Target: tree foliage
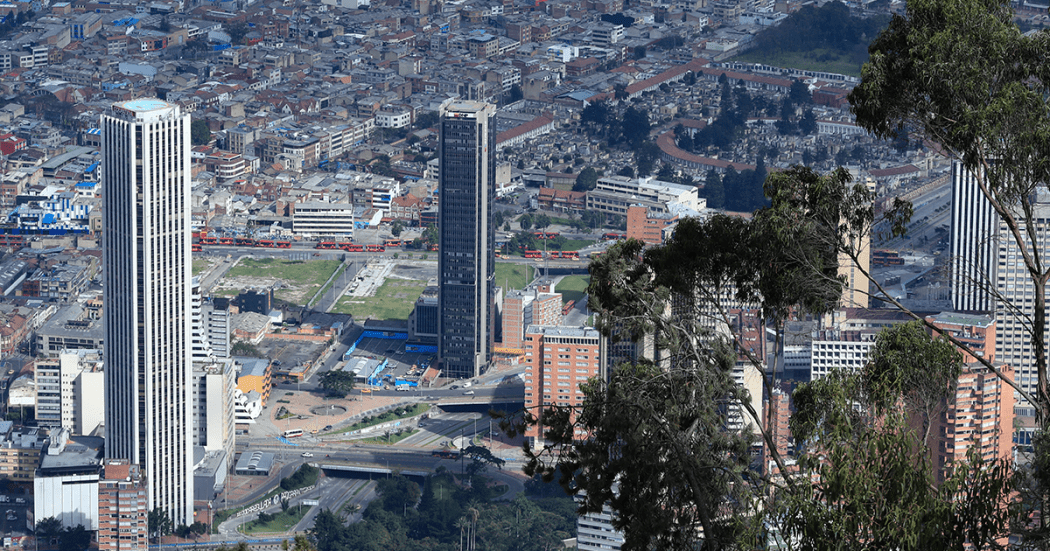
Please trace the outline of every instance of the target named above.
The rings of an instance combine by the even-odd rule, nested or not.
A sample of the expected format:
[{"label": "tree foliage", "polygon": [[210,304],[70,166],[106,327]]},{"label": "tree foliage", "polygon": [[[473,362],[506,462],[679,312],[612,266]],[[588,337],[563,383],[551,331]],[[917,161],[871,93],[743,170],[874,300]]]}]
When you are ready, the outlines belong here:
[{"label": "tree foliage", "polygon": [[587,167],[579,173],[573,186],[572,190],[574,191],[583,192],[593,190],[596,186],[598,178],[598,173],[593,167]]},{"label": "tree foliage", "polygon": [[195,146],[202,145],[207,145],[211,140],[211,133],[207,124],[204,120],[198,119],[193,119],[191,123],[191,144]]},{"label": "tree foliage", "polygon": [[350,393],[354,387],[355,381],[353,373],[342,370],[330,370],[323,373],[319,376],[319,383],[321,387],[329,395],[344,397]]}]

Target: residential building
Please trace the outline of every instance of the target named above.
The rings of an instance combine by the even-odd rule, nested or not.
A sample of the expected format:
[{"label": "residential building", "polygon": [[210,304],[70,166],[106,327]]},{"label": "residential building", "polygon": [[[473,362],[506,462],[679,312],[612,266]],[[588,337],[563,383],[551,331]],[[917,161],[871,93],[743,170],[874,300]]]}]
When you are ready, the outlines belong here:
[{"label": "residential building", "polygon": [[97,377],[80,378],[84,372],[101,374],[101,359],[98,349],[63,350],[57,357],[38,359],[35,363],[34,373],[37,391],[36,410],[36,418],[40,426],[73,429],[77,426],[77,413],[84,409],[84,404],[78,401],[76,389],[79,381],[81,389],[86,386],[99,393],[103,388],[93,388],[101,379]]},{"label": "residential building", "polygon": [[147,486],[138,465],[131,464],[124,460],[107,460],[103,466],[101,479],[98,486],[99,518],[97,541],[100,551],[139,551],[148,548],[148,526],[147,521],[148,511]]},{"label": "residential building", "polygon": [[602,337],[598,331],[591,327],[532,326],[526,328],[523,347],[527,369],[525,376],[525,409],[538,418],[538,423],[529,427],[524,435],[535,443],[540,439],[543,432],[542,409],[548,406],[581,406],[585,397],[579,386],[592,377],[606,377],[602,359]]},{"label": "residential building", "polygon": [[[963,367],[952,397],[947,400],[938,418],[933,420],[930,432],[932,436],[931,447],[933,467],[938,481],[943,481],[957,464],[967,462],[970,451],[974,449],[985,462],[1003,459],[1013,460],[1014,405],[1014,391],[996,373],[979,363],[969,363]],[[997,365],[998,369],[1007,377],[1013,376],[1013,369],[1007,365]]]},{"label": "residential building", "polygon": [[0,421],[0,433],[5,437],[0,444],[0,479],[5,479],[13,483],[31,484],[34,478],[35,470],[39,464],[41,451],[47,439],[47,432],[40,428],[22,428],[13,432],[11,421]]},{"label": "residential building", "polygon": [[495,105],[475,102],[456,102],[448,105],[442,113],[439,137],[440,172],[439,176],[440,202],[438,231],[440,242],[439,267],[439,360],[445,377],[460,378],[477,376],[490,361],[495,330],[494,238],[491,207],[495,193]]},{"label": "residential building", "polygon": [[526,329],[531,325],[552,326],[560,325],[562,321],[562,295],[558,293],[550,293],[548,284],[542,293],[538,286],[531,286],[522,290],[511,290],[506,293],[503,303],[502,322],[502,337],[501,348],[509,352],[521,353]]},{"label": "residential building", "polygon": [[113,104],[102,117],[104,181],[104,287],[106,383],[106,457],[140,465],[146,486],[148,509],[165,509],[175,524],[193,524],[191,261],[190,117],[177,106],[158,99],[137,99]]}]

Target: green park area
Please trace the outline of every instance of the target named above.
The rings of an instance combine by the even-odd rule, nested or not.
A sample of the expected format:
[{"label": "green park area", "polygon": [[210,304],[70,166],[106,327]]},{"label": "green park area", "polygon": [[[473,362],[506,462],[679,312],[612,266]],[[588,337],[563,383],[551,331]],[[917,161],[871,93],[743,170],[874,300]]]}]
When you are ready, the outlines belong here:
[{"label": "green park area", "polygon": [[563,303],[567,303],[570,299],[579,302],[586,294],[586,288],[589,283],[589,276],[585,275],[572,275],[563,277],[556,285],[555,291],[563,294]]},{"label": "green park area", "polygon": [[296,504],[276,513],[261,513],[258,519],[252,521],[244,525],[243,532],[249,535],[259,533],[273,533],[286,532],[292,529],[310,510],[309,506],[304,507]]},{"label": "green park area", "polygon": [[[341,264],[339,260],[312,260],[308,261],[267,258],[258,259],[252,258],[243,258],[239,263],[228,271],[225,277],[227,282],[235,279],[250,280],[256,278],[267,281],[278,279],[284,283],[284,287],[275,291],[275,298],[294,304],[305,304],[318,291]],[[231,286],[225,285],[225,289],[217,289],[214,294],[220,295]]]},{"label": "green park area", "polygon": [[355,319],[364,320],[365,318],[407,320],[414,306],[415,301],[426,287],[426,282],[417,280],[393,279],[388,278],[376,292],[374,296],[367,297],[351,296],[344,296],[339,299],[331,313],[351,314]]},{"label": "green park area", "polygon": [[535,270],[531,265],[497,261],[495,267],[495,280],[497,286],[503,287],[505,292],[508,290],[518,290],[522,289],[533,280]]}]

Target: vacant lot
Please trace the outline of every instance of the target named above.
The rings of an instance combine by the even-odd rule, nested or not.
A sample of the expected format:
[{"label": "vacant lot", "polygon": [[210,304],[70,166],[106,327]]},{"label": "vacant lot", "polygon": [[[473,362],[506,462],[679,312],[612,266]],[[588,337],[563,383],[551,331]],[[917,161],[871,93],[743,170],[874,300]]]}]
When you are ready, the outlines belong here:
[{"label": "vacant lot", "polygon": [[589,283],[589,276],[581,275],[571,275],[563,278],[556,284],[555,289],[556,292],[562,293],[563,297],[563,303],[567,303],[570,300],[580,301],[586,294],[586,288]]},{"label": "vacant lot", "polygon": [[340,298],[331,313],[339,313],[350,314],[357,320],[363,320],[367,318],[378,319],[389,319],[406,320],[413,309],[415,301],[426,287],[426,281],[403,279],[388,278],[376,292],[374,297],[358,297],[344,296]]},{"label": "vacant lot", "polygon": [[278,288],[275,292],[275,298],[302,306],[316,293],[340,265],[339,260],[314,260],[308,261],[267,258],[262,259],[242,258],[226,275],[213,292],[216,295],[236,294],[239,290],[252,287],[268,287],[279,282]]},{"label": "vacant lot", "polygon": [[531,265],[502,262],[497,261],[495,267],[495,281],[497,286],[503,287],[505,292],[512,289],[518,290],[522,289],[534,279],[534,269]]}]

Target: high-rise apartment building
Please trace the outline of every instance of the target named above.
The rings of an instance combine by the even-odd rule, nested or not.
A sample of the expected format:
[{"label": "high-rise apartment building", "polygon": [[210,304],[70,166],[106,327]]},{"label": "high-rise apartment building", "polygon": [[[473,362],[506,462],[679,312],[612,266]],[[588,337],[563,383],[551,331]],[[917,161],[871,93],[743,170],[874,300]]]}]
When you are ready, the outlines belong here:
[{"label": "high-rise apartment building", "polygon": [[952,194],[950,228],[950,286],[953,308],[958,311],[970,311],[991,312],[994,308],[991,291],[996,283],[997,253],[996,237],[998,230],[997,216],[988,200],[981,191],[973,174],[965,169],[958,160],[952,164]]},{"label": "high-rise apartment building", "polygon": [[175,525],[193,523],[191,331],[191,258],[190,117],[177,106],[157,99],[137,99],[113,104],[101,119],[104,204],[103,233],[106,394],[105,430],[107,459],[126,460],[141,467],[146,484],[148,508],[166,510]]},{"label": "high-rise apartment building", "polygon": [[440,251],[439,260],[439,360],[445,377],[460,378],[477,376],[491,359],[495,329],[494,241],[491,206],[495,195],[495,107],[491,104],[475,102],[454,102],[443,110],[440,125],[439,157],[440,161],[439,178],[440,201],[439,216]]},{"label": "high-rise apartment building", "polygon": [[130,464],[125,460],[108,460],[103,466],[101,479],[98,484],[98,546],[100,551],[140,551],[148,548],[147,533],[147,490],[138,465]]},{"label": "high-rise apartment building", "polygon": [[587,327],[540,326],[534,325],[526,329],[524,341],[525,360],[528,366],[525,376],[525,408],[539,419],[539,423],[528,428],[525,436],[535,441],[540,438],[543,430],[542,409],[551,405],[568,406],[578,406],[583,404],[585,398],[580,386],[592,377],[606,377],[602,357],[602,337],[597,330]]},{"label": "high-rise apartment building", "polygon": [[562,294],[549,292],[550,288],[549,284],[541,288],[537,286],[531,286],[523,290],[512,290],[507,293],[503,301],[502,324],[502,348],[509,350],[521,350],[525,330],[531,325],[561,325],[563,314]]}]

